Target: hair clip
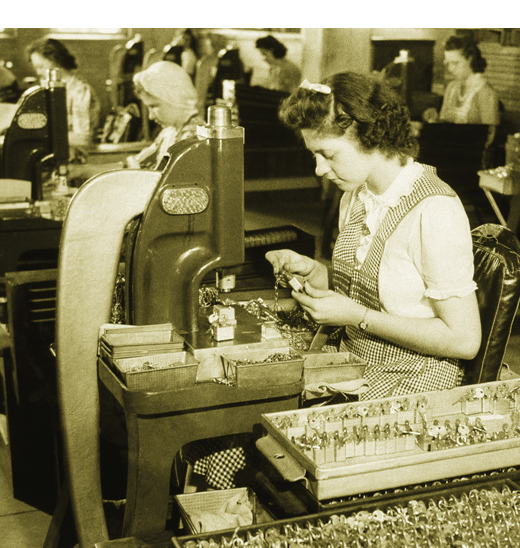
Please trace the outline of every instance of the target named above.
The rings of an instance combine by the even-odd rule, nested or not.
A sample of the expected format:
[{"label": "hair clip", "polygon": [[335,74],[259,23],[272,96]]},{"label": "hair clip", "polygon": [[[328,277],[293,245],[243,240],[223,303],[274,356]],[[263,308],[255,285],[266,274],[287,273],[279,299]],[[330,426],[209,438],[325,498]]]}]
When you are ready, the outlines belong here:
[{"label": "hair clip", "polygon": [[332,89],[328,86],[323,84],[312,84],[308,82],[309,81],[305,79],[300,85],[299,87],[305,89],[325,94],[330,94]]}]

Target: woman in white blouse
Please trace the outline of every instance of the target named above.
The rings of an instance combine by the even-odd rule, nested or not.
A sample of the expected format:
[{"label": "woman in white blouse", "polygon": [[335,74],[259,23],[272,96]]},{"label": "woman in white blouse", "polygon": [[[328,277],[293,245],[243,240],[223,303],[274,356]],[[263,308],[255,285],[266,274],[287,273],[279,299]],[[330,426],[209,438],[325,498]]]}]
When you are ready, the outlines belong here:
[{"label": "woman in white blouse", "polygon": [[445,63],[450,81],[447,86],[439,116],[440,120],[445,122],[479,124],[498,125],[500,121],[499,116],[499,101],[497,93],[487,83],[483,74],[487,64],[475,42],[470,37],[462,36],[453,36],[445,43]]},{"label": "woman in white blouse", "polygon": [[366,360],[365,378],[370,386],[361,398],[368,399],[450,388],[460,383],[463,374],[459,360],[473,358],[480,348],[481,330],[475,290],[472,245],[469,223],[461,202],[453,190],[436,176],[434,169],[414,162],[419,147],[412,134],[407,111],[388,87],[369,76],[343,72],[329,78],[322,84],[305,83],[281,105],[280,116],[285,125],[301,132],[306,145],[315,155],[317,176],[327,177],[345,192],[340,214],[340,233],[335,245],[331,271],[322,263],[289,250],[271,251],[266,256],[277,272],[282,268],[304,277],[305,292],[292,294],[314,321],[327,326],[339,326],[326,344],[329,351],[350,351]]},{"label": "woman in white blouse", "polygon": [[43,38],[30,44],[28,48],[31,63],[41,80],[46,80],[48,70],[59,69],[63,80],[66,86],[68,127],[69,127],[69,146],[74,147],[88,147],[93,141],[99,124],[100,106],[98,99],[92,87],[76,74],[77,64],[75,58],[63,44],[57,40],[49,38]]}]

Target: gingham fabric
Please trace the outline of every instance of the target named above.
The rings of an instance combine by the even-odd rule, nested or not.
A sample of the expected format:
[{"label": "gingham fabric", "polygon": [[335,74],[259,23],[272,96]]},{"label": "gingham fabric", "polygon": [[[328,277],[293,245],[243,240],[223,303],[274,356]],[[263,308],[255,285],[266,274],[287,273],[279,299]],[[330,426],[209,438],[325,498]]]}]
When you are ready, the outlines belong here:
[{"label": "gingham fabric", "polygon": [[[365,378],[371,387],[359,398],[364,400],[451,388],[460,382],[460,370],[457,360],[449,358],[439,358],[418,353],[392,343],[352,326],[347,326],[328,341],[327,345],[335,345],[340,352],[349,351],[366,360]],[[414,183],[412,192],[400,200],[397,206],[389,210],[375,235],[363,265],[356,269],[355,255],[364,227],[365,212],[363,203],[358,198],[354,201],[349,223],[338,237],[333,254],[333,284],[336,291],[373,310],[381,310],[378,288],[378,275],[385,244],[400,222],[416,205],[429,196],[437,195],[454,196],[453,190],[438,178],[431,167],[425,166],[424,172]]]},{"label": "gingham fabric", "polygon": [[207,483],[217,489],[228,489],[235,488],[234,477],[238,471],[244,469],[246,465],[246,461],[244,452],[242,448],[235,448],[217,452],[212,455],[203,458],[197,461],[194,466],[193,472],[205,476]]},{"label": "gingham fabric", "polygon": [[235,480],[238,472],[255,465],[257,456],[251,446],[250,436],[247,434],[227,436],[190,443],[182,449],[182,456],[183,460],[192,464],[194,473],[204,476],[207,484],[216,489],[229,489],[237,486]]}]

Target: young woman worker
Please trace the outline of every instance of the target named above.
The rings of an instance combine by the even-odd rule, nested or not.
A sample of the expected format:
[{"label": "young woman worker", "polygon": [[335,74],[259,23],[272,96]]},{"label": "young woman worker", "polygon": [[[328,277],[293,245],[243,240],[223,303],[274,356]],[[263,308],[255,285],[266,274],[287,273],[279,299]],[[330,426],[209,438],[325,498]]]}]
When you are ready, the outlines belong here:
[{"label": "young woman worker", "polygon": [[324,264],[289,250],[269,251],[266,256],[276,273],[282,268],[305,277],[305,292],[292,295],[317,323],[327,326],[340,326],[327,341],[328,351],[350,351],[367,361],[365,376],[370,388],[361,396],[364,400],[455,387],[463,376],[458,360],[474,358],[480,346],[481,328],[473,278],[473,255],[469,223],[461,202],[451,188],[437,177],[434,169],[414,162],[418,147],[410,127],[408,113],[390,89],[368,76],[352,73],[340,73],[329,78],[322,84],[303,83],[280,107],[280,117],[285,124],[301,133],[306,145],[315,155],[317,176],[328,178],[344,191],[340,213],[340,233],[336,242],[330,272]]}]

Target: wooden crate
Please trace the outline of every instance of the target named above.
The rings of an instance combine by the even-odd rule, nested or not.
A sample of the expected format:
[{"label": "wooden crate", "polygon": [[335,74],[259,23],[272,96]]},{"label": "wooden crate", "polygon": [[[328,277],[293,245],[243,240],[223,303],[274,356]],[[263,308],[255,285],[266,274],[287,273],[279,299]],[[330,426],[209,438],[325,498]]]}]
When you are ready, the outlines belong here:
[{"label": "wooden crate", "polygon": [[[294,463],[306,470],[307,489],[319,500],[323,500],[386,489],[485,471],[494,468],[513,466],[520,464],[520,442],[518,420],[520,381],[512,380],[461,387],[450,390],[376,400],[262,415],[262,423],[267,433],[276,443],[276,459]],[[326,433],[333,440],[335,431],[353,432],[354,428],[384,429],[387,422],[393,429],[396,423],[401,430],[409,428],[411,432],[405,436],[414,440],[412,445],[398,447],[398,438],[388,439],[385,447],[371,439],[364,449],[352,455],[339,454],[329,447],[305,450],[296,443],[304,434],[308,437],[314,432]],[[453,427],[460,421],[475,426],[477,419],[484,424],[489,434],[496,433],[494,440],[464,444],[440,450],[425,433],[437,420],[442,424],[449,420]]]}]

